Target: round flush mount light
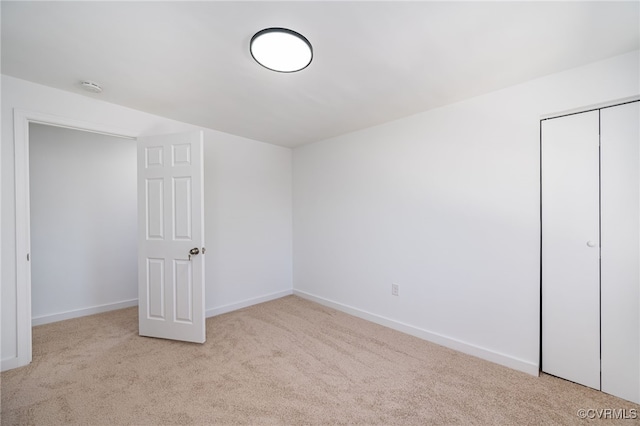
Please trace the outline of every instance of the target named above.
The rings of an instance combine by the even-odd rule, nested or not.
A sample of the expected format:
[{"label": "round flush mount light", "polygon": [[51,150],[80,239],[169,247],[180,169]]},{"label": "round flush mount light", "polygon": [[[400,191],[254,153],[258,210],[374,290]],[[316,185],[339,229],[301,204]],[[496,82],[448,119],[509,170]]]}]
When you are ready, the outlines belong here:
[{"label": "round flush mount light", "polygon": [[253,58],[262,66],[273,71],[285,73],[289,73],[299,71],[305,68],[311,63],[313,56],[313,50],[311,44],[305,37],[298,33],[289,29],[283,28],[267,28],[256,33],[252,38],[250,44],[250,51]]},{"label": "round flush mount light", "polygon": [[83,89],[90,92],[95,93],[101,93],[103,89],[102,88],[101,86],[94,82],[90,81],[82,81],[80,84]]}]

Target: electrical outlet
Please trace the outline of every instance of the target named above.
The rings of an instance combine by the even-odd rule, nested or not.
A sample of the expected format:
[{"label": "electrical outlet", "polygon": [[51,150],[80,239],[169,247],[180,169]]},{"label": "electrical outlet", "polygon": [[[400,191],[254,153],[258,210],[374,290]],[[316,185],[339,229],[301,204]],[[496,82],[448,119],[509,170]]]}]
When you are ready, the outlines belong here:
[{"label": "electrical outlet", "polygon": [[399,294],[399,288],[398,284],[394,283],[393,282],[391,289],[391,294],[394,296],[398,296]]}]

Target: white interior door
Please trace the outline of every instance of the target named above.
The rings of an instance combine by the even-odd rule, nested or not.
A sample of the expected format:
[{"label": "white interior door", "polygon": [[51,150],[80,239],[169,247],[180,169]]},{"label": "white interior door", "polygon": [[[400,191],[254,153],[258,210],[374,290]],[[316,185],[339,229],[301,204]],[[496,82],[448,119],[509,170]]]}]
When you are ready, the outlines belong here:
[{"label": "white interior door", "polygon": [[138,180],[139,304],[139,335],[202,343],[205,341],[204,240],[203,211],[203,132],[182,133],[138,138]]},{"label": "white interior door", "polygon": [[599,111],[593,111],[543,121],[542,128],[542,370],[546,372],[600,390],[600,340],[599,193]]},{"label": "white interior door", "polygon": [[601,195],[602,257],[601,266],[602,286],[601,297],[602,317],[601,321],[602,337],[602,391],[636,402],[640,403],[640,174],[640,101],[601,110]]}]

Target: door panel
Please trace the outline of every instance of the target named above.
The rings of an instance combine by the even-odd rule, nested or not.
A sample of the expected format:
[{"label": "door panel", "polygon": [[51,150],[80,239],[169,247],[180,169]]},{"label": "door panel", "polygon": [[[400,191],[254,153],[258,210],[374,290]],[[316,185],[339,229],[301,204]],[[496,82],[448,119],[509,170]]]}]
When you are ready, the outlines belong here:
[{"label": "door panel", "polygon": [[147,293],[147,316],[151,318],[160,319],[165,319],[164,298],[164,290],[165,286],[164,273],[164,259],[159,259],[147,258],[147,275],[146,279]]},{"label": "door panel", "polygon": [[640,403],[640,178],[639,170],[640,156],[640,101],[601,110],[601,176],[602,202],[601,206],[602,248],[601,275],[602,279],[601,303],[602,309],[602,391]]},{"label": "door panel", "polygon": [[543,121],[542,128],[542,371],[597,389],[600,389],[600,361],[599,256],[599,125],[598,110]]},{"label": "door panel", "polygon": [[164,227],[163,208],[164,202],[163,197],[164,191],[163,184],[164,182],[162,178],[157,178],[155,179],[146,179],[146,193],[145,197],[146,203],[146,209],[145,214],[147,215],[146,219],[147,239],[164,240]]},{"label": "door panel", "polygon": [[[203,343],[205,341],[204,270],[203,248],[204,244],[202,168],[203,137],[202,132],[147,137],[138,139],[139,232],[139,335]],[[191,248],[199,248],[199,255],[190,255]]]},{"label": "door panel", "polygon": [[192,241],[192,226],[191,219],[192,215],[191,208],[192,203],[191,194],[191,189],[192,183],[190,177],[180,177],[178,178],[173,178],[173,202],[172,202],[174,210],[173,215],[174,220],[173,229],[173,240]]}]

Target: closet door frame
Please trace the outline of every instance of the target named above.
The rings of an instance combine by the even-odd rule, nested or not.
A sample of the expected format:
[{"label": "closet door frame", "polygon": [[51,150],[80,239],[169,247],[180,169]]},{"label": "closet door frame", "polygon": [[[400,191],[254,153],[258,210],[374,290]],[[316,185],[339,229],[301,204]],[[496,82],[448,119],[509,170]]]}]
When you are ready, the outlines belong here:
[{"label": "closet door frame", "polygon": [[[540,344],[539,349],[539,371],[542,372],[543,368],[543,315],[543,270],[544,266],[543,261],[543,190],[543,122],[549,119],[558,118],[593,111],[598,111],[640,101],[640,95],[593,105],[588,107],[578,108],[544,115],[540,117],[539,135],[540,139],[539,163],[540,169],[540,222],[541,226],[540,231],[540,315],[539,322],[540,332],[539,339]],[[621,396],[624,398],[640,404],[640,388],[638,395],[632,398]],[[637,326],[638,334],[637,338],[640,345],[640,315],[639,313]],[[640,362],[639,360],[637,383],[636,387],[640,387]],[[604,380],[600,380],[601,389],[605,392]],[[637,301],[639,307],[640,305],[640,294]],[[598,179],[600,180],[601,169],[598,174]],[[599,116],[599,127],[601,123],[601,116]],[[599,151],[599,158],[603,153]],[[602,216],[601,209],[598,214]],[[640,158],[638,158],[638,164],[640,164]],[[600,272],[602,268],[600,264]],[[602,342],[602,335],[600,339]]]}]

